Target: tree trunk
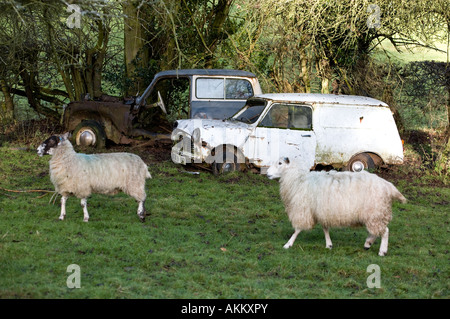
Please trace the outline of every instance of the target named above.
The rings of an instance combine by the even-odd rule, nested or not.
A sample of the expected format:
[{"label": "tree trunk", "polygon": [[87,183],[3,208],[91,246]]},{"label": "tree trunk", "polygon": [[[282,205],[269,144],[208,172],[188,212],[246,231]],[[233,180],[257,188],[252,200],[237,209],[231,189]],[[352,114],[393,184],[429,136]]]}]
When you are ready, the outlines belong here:
[{"label": "tree trunk", "polygon": [[25,94],[27,98],[29,105],[33,109],[38,113],[44,115],[49,118],[55,121],[58,121],[60,117],[59,113],[57,111],[44,107],[40,104],[38,96],[40,92],[35,80],[33,72],[28,73],[22,66],[22,70],[19,74],[23,81],[23,85],[25,90]]},{"label": "tree trunk", "polygon": [[[447,95],[448,93],[447,102],[447,120],[448,120],[447,124],[446,139],[447,143],[450,142],[450,86],[448,86],[447,89]],[[450,79],[450,67],[448,67],[447,70],[448,76],[447,80],[449,83]]]},{"label": "tree trunk", "polygon": [[92,98],[100,98],[103,93],[101,83],[102,85],[102,73],[104,61],[106,54],[109,36],[109,31],[105,25],[103,24],[101,20],[97,20],[98,34],[97,43],[95,47],[87,50],[86,55],[86,72],[85,78],[87,86],[87,90]]},{"label": "tree trunk", "polygon": [[217,6],[213,7],[210,16],[213,18],[209,32],[208,41],[208,46],[209,52],[206,53],[205,66],[207,68],[212,68],[214,60],[214,53],[222,37],[222,32],[224,24],[228,17],[231,4],[232,4],[233,0],[219,0]]},{"label": "tree trunk", "polygon": [[105,47],[104,47],[97,52],[95,61],[93,65],[93,92],[94,98],[99,98],[101,97],[103,93],[102,88],[102,73],[106,51]]},{"label": "tree trunk", "polygon": [[301,70],[300,75],[304,90],[303,92],[306,93],[311,93],[311,86],[309,74],[308,65],[308,60],[306,55],[303,51],[300,53],[301,63]]},{"label": "tree trunk", "polygon": [[77,101],[82,100],[86,96],[87,90],[87,84],[84,78],[84,73],[80,66],[76,65],[73,65],[70,67],[71,81],[69,84],[73,89],[74,95],[71,99],[71,101]]},{"label": "tree trunk", "polygon": [[3,95],[5,100],[4,105],[4,112],[6,119],[14,119],[14,103],[10,93],[10,88],[7,84],[5,80],[1,79],[0,82],[1,87]]},{"label": "tree trunk", "polygon": [[450,16],[448,15],[448,11],[446,11],[447,17],[447,57],[445,75],[445,83],[447,90],[447,118],[448,118],[446,134],[445,139],[447,145],[445,150],[449,151],[450,139]]},{"label": "tree trunk", "polygon": [[[445,74],[445,83],[447,90],[447,121],[448,119],[447,125],[446,138],[447,146],[448,148],[448,144],[450,141],[450,63],[448,60],[447,62]],[[450,24],[449,26],[449,40],[450,38]],[[447,47],[447,50],[449,50],[449,47]]]},{"label": "tree trunk", "polygon": [[142,26],[142,16],[145,11],[136,9],[136,4],[131,1],[127,1],[122,4],[122,6],[124,17],[124,56],[126,71],[126,77],[131,80],[131,86],[127,88],[126,95],[135,95],[139,92],[142,92],[145,88],[146,83],[144,83],[144,79],[138,75],[140,69],[145,69],[148,67],[149,57],[148,52],[144,48],[144,32]]},{"label": "tree trunk", "polygon": [[318,74],[321,79],[321,93],[325,94],[329,94],[330,92],[329,88],[331,76],[331,70],[329,60],[326,58],[320,58],[316,64],[316,69],[317,67]]},{"label": "tree trunk", "polygon": [[[161,56],[162,56],[162,60],[160,66],[160,70],[165,70],[177,68],[181,68],[181,58],[182,52],[179,51],[178,37],[176,29],[175,19],[178,15],[182,2],[180,1],[174,1],[170,3],[172,5],[168,9],[163,0],[161,3],[164,7],[167,13],[168,19],[170,20],[169,24],[171,28],[169,39],[164,51]],[[175,63],[178,55],[178,64]]]}]

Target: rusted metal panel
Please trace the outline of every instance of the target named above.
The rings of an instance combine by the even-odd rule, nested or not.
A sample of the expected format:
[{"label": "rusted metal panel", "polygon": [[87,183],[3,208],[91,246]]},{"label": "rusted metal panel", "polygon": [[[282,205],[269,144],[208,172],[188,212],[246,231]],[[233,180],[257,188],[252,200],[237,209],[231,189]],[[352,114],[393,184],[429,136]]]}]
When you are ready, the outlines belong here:
[{"label": "rusted metal panel", "polygon": [[[107,138],[117,143],[129,142],[131,138],[141,136],[145,138],[158,139],[165,128],[170,130],[171,125],[168,121],[168,117],[161,116],[155,112],[153,106],[159,106],[164,110],[164,102],[158,87],[166,79],[171,80],[182,78],[189,78],[189,116],[193,117],[197,115],[206,118],[222,118],[229,117],[245,103],[246,97],[261,93],[261,88],[255,74],[249,72],[237,70],[205,69],[187,69],[183,70],[170,70],[157,73],[152,81],[140,97],[124,99],[104,95],[97,101],[88,100],[72,102],[66,106],[63,117],[63,124],[66,130],[73,131],[82,120],[93,120],[99,123],[105,132]],[[247,84],[248,96],[241,98],[234,94],[230,100],[225,95],[223,100],[204,99],[202,100],[196,99],[194,92],[196,91],[194,78],[198,76],[225,81],[241,81]],[[157,93],[158,99],[156,103],[147,101],[148,98],[153,100],[153,93]],[[177,89],[172,86],[168,90],[168,94]],[[236,90],[239,94],[241,86],[236,85]],[[225,93],[235,93],[232,89]]]},{"label": "rusted metal panel", "polygon": [[122,102],[85,101],[70,102],[65,110],[64,121],[64,126],[69,130],[73,130],[80,120],[89,119],[97,120],[101,123],[105,123],[109,119],[115,127],[120,131],[127,134],[129,130],[129,125],[133,117],[130,115],[130,106]]}]

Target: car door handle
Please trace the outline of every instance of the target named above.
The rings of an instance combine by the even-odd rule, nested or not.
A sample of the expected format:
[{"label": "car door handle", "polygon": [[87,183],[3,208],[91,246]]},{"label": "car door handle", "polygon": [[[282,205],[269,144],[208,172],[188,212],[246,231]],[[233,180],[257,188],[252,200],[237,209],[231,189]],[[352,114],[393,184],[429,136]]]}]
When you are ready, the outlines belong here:
[{"label": "car door handle", "polygon": [[310,134],[304,135],[303,134],[300,136],[305,137],[311,137],[311,135]]}]

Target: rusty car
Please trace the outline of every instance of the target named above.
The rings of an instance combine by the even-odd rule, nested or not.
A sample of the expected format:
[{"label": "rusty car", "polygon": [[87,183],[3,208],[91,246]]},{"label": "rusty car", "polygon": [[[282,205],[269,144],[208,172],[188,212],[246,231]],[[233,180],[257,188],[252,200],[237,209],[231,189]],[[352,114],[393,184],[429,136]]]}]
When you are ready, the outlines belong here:
[{"label": "rusty car", "polygon": [[80,101],[71,102],[64,108],[63,117],[63,125],[66,131],[72,132],[73,143],[84,146],[104,147],[107,139],[117,144],[128,144],[137,138],[152,139],[169,139],[173,121],[180,119],[223,119],[231,116],[244,106],[247,99],[257,94],[261,94],[261,88],[257,78],[253,73],[239,70],[223,69],[178,69],[159,72],[141,95],[122,99],[105,95],[96,101],[87,96]]}]

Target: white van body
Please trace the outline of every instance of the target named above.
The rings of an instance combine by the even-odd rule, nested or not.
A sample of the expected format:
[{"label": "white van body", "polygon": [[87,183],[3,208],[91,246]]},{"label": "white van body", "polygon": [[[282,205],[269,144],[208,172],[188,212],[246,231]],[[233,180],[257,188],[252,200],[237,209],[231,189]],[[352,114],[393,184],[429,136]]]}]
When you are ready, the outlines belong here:
[{"label": "white van body", "polygon": [[[172,161],[182,164],[206,162],[215,165],[222,163],[252,164],[260,168],[262,173],[275,161],[282,156],[299,158],[304,164],[312,169],[320,165],[357,171],[374,166],[403,163],[403,146],[390,109],[384,102],[369,97],[325,94],[282,93],[284,94],[262,94],[249,99],[244,107],[231,118],[227,120],[180,120],[175,123],[172,139],[175,143],[172,149]],[[227,164],[223,164],[223,169],[227,171]],[[234,170],[240,166],[233,165]]]}]

